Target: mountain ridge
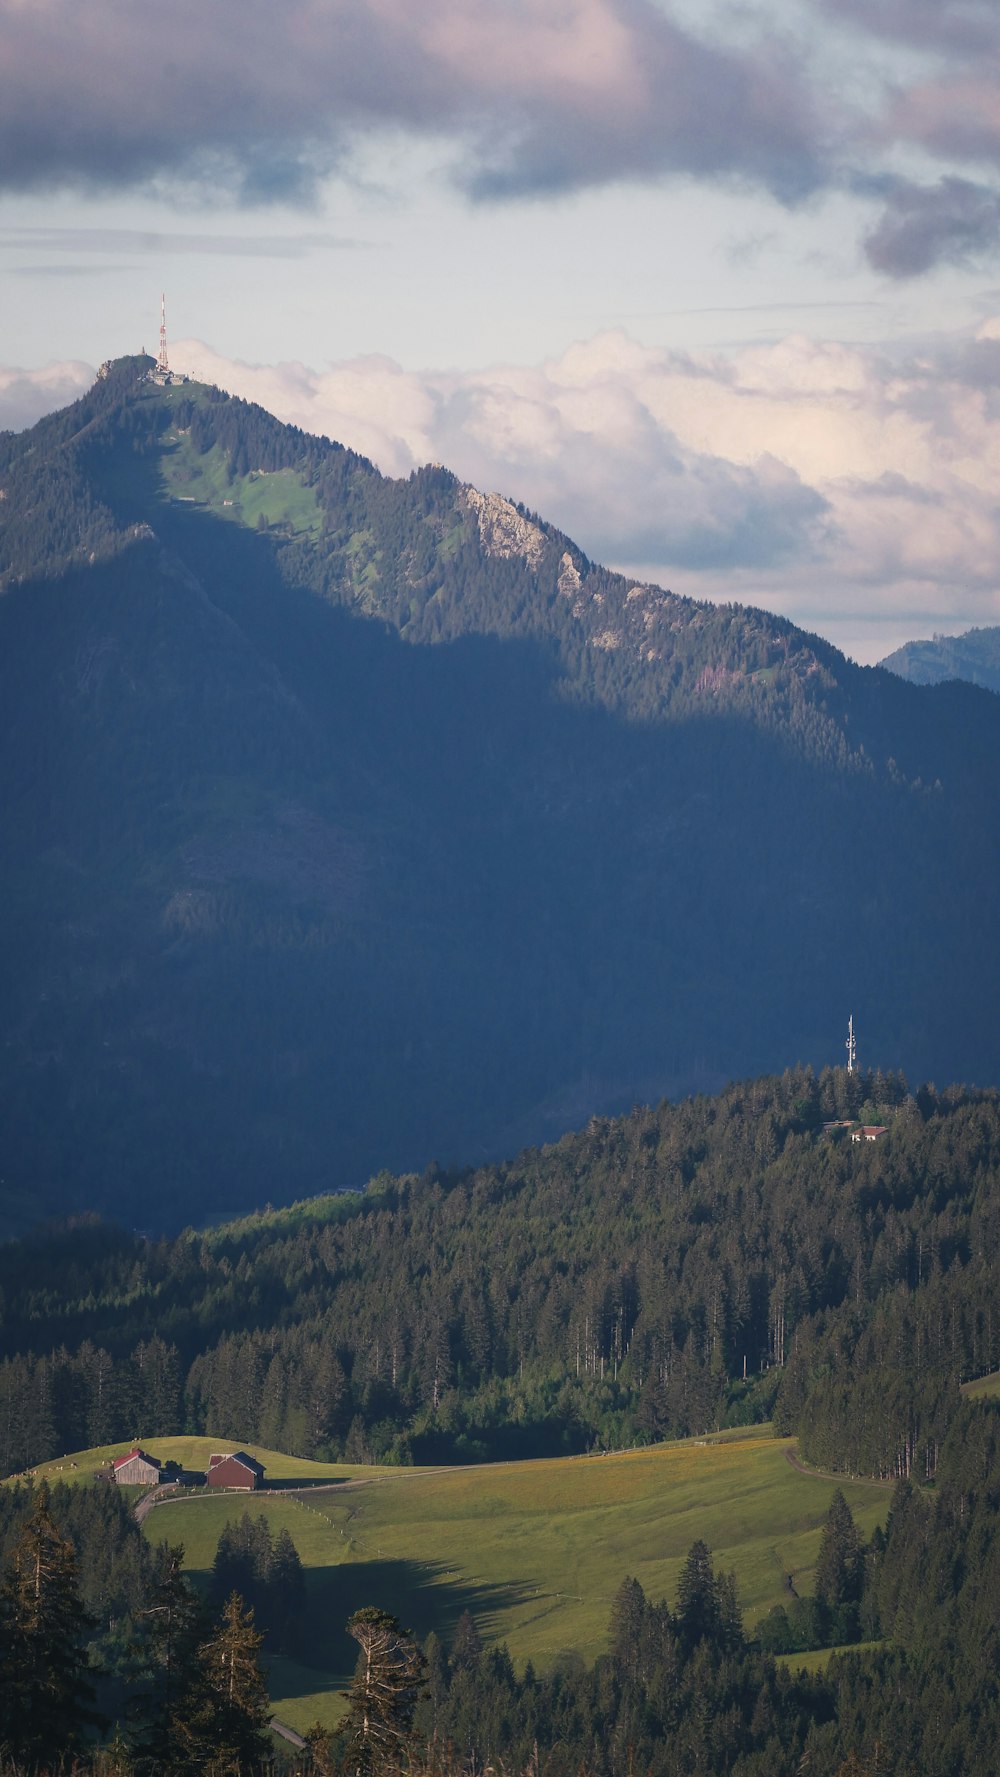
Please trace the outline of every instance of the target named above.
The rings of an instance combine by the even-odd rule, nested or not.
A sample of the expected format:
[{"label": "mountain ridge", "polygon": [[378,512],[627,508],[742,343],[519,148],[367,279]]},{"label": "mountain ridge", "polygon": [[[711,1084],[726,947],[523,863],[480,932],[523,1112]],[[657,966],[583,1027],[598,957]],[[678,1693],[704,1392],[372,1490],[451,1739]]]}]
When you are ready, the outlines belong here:
[{"label": "mountain ridge", "polygon": [[359,1182],[380,1169],[497,1155],[584,1116],[788,1061],[836,1059],[848,1010],[857,1014],[866,1055],[910,1072],[1000,1078],[1000,1054],[986,1010],[1000,971],[1000,942],[983,915],[997,858],[1000,731],[992,697],[964,685],[923,690],[846,661],[830,646],[761,611],[703,605],[609,573],[538,516],[432,466],[393,482],[357,455],[205,387],[144,382],[147,359],[113,363],[80,403],[0,441],[1,789],[9,815],[0,850],[9,921],[0,945],[5,1014],[0,1082],[14,1107],[0,1214],[14,1228],[41,1214],[93,1207],[158,1227]]},{"label": "mountain ridge", "polygon": [[958,636],[936,635],[931,639],[916,640],[906,643],[879,663],[882,667],[914,683],[925,685],[960,679],[1000,694],[1000,626],[975,627]]}]

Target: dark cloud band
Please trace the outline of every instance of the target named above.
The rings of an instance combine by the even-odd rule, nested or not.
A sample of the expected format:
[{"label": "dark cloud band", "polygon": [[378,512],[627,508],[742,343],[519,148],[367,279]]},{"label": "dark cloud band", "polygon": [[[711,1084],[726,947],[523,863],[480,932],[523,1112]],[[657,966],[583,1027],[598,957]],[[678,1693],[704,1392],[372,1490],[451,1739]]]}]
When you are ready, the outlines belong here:
[{"label": "dark cloud band", "polygon": [[951,176],[930,187],[900,181],[891,192],[881,218],[864,243],[867,256],[874,268],[899,280],[924,274],[940,264],[978,265],[1000,256],[1000,192]]},{"label": "dark cloud band", "polygon": [[749,180],[793,202],[823,182],[817,99],[773,45],[758,53],[696,39],[652,0],[448,0],[427,0],[418,8],[399,0],[286,0],[279,17],[263,0],[167,0],[154,42],[148,12],[130,0],[50,0],[42,7],[0,0],[0,56],[5,88],[0,120],[0,189],[27,190],[59,186],[122,188],[178,181],[249,203],[310,202],[322,178],[344,161],[360,134],[389,127],[453,138],[457,178],[474,197],[562,191],[619,179],[675,173]]}]

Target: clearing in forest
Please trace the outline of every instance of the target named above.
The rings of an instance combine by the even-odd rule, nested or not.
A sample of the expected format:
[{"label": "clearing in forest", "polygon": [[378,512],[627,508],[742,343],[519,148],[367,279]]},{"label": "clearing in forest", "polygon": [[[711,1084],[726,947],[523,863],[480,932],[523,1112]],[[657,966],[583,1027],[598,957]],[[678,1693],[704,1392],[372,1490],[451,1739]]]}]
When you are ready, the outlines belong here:
[{"label": "clearing in forest", "polygon": [[[530,1658],[542,1670],[572,1652],[590,1661],[605,1648],[611,1599],[625,1574],[636,1576],[652,1599],[674,1598],[679,1567],[694,1540],[708,1543],[717,1567],[735,1570],[748,1632],[774,1604],[811,1590],[820,1529],[838,1480],[797,1470],[787,1459],[795,1444],[764,1432],[681,1442],[611,1455],[421,1471],[312,1464],[253,1449],[284,1492],[188,1496],[166,1501],[149,1514],[143,1527],[150,1539],[184,1543],[188,1568],[205,1584],[223,1524],[246,1511],[266,1514],[273,1533],[286,1526],[306,1567],[309,1591],[301,1661],[275,1660],[270,1689],[278,1717],[300,1730],[317,1719],[333,1722],[357,1652],[342,1626],[358,1606],[372,1604],[392,1610],[422,1638],[433,1628],[447,1642],[462,1611],[471,1610],[486,1641],[506,1641],[518,1666]],[[891,1490],[845,1480],[840,1483],[865,1538],[884,1519]],[[147,1448],[162,1458],[194,1440],[151,1440]],[[220,1441],[197,1440],[202,1449]]]}]

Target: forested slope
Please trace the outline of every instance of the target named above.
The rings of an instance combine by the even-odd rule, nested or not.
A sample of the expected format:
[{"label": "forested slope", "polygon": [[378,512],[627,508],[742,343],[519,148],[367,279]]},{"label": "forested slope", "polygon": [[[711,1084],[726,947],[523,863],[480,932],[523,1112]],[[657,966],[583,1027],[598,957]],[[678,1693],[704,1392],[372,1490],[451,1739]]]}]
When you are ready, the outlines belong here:
[{"label": "forested slope", "polygon": [[924,1077],[1000,1079],[1000,1041],[992,1011],[1000,984],[1000,935],[990,914],[1000,849],[1000,714],[995,698],[966,685],[923,690],[849,664],[832,648],[761,612],[700,604],[608,574],[542,521],[433,467],[392,482],[358,456],[203,387],[148,384],[143,360],[119,360],[77,405],[0,444],[0,876],[6,913],[0,937],[0,1088],[7,1108],[0,1213],[8,1230],[48,1213],[91,1207],[150,1230],[363,1182],[374,1170],[494,1157],[628,1103],[802,1060],[837,1058],[850,1009],[861,1027],[864,1056]]},{"label": "forested slope", "polygon": [[908,642],[885,658],[880,664],[892,672],[913,683],[925,685],[960,679],[996,692],[1000,691],[1000,627],[973,628],[959,636],[935,636],[931,639]]},{"label": "forested slope", "polygon": [[[3,1364],[0,1368],[0,1457],[7,1472],[56,1453],[133,1435],[200,1430],[314,1456],[431,1461],[542,1454],[680,1435],[773,1415],[815,1463],[849,1472],[929,1476],[959,1401],[959,1383],[1000,1365],[1000,1317],[993,1313],[1000,1187],[1000,1100],[963,1088],[910,1095],[900,1077],[795,1070],[704,1098],[632,1112],[499,1166],[376,1180],[365,1194],[321,1199],[203,1234],[153,1241],[94,1224],[0,1248]],[[822,1125],[846,1114],[888,1125],[878,1143],[854,1143]]]}]

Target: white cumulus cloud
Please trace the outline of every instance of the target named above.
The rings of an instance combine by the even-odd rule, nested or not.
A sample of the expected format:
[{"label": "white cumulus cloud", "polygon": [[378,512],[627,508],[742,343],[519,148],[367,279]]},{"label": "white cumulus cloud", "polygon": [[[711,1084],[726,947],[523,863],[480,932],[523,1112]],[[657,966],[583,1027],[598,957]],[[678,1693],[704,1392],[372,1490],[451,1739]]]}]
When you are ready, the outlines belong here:
[{"label": "white cumulus cloud", "polygon": [[463,478],[521,500],[567,531],[592,557],[655,578],[686,594],[761,603],[830,635],[861,657],[872,659],[905,635],[1000,620],[1000,522],[995,495],[1000,458],[1000,323],[986,322],[976,338],[947,339],[906,353],[791,337],[779,344],[722,354],[682,354],[646,347],[617,331],[593,338],[538,366],[501,365],[470,372],[411,372],[384,358],[365,358],[317,372],[300,365],[257,367],[233,363],[191,341],[176,350],[191,372],[265,406],[288,421],[342,440],[397,476],[426,461],[443,461]]}]

